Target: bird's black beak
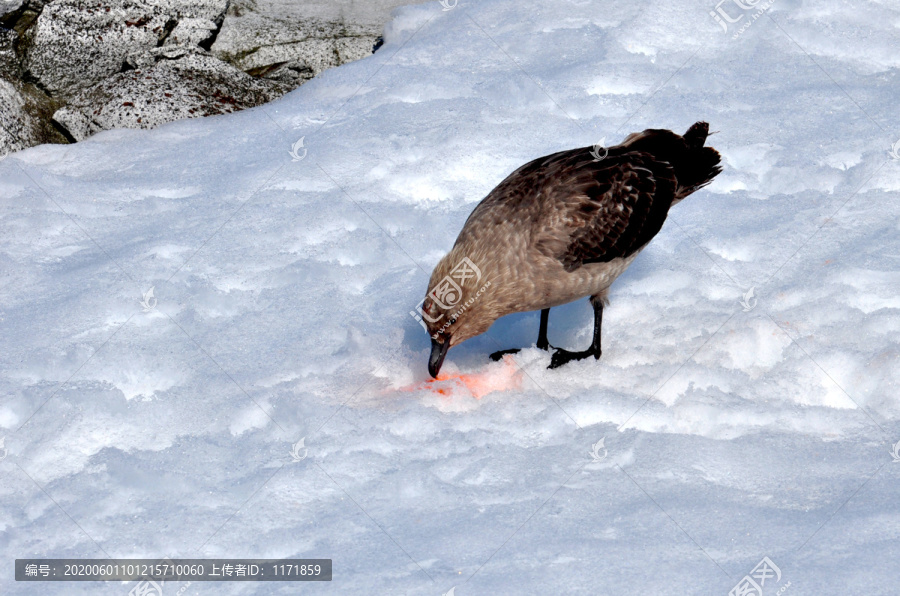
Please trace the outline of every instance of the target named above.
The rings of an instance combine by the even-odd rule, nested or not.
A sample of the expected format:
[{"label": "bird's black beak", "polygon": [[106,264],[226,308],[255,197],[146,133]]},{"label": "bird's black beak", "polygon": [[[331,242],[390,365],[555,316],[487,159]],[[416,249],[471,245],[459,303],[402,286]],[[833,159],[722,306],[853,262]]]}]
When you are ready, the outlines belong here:
[{"label": "bird's black beak", "polygon": [[436,378],[449,348],[450,343],[449,338],[443,343],[441,343],[434,339],[432,339],[432,347],[428,365],[429,374],[434,378]]}]

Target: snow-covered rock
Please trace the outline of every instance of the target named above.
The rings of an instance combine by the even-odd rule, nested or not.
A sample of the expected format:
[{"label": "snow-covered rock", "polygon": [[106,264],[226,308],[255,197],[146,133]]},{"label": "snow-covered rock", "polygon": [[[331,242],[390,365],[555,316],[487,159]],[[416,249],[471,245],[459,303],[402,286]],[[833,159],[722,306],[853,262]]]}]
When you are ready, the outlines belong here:
[{"label": "snow-covered rock", "polygon": [[65,107],[54,113],[54,120],[76,140],[82,140],[100,131],[115,128],[150,128],[176,120],[227,113],[259,105],[279,97],[288,89],[275,82],[255,78],[203,52],[174,46],[165,46],[144,54],[156,60],[153,64],[107,77],[99,83],[73,96]]}]

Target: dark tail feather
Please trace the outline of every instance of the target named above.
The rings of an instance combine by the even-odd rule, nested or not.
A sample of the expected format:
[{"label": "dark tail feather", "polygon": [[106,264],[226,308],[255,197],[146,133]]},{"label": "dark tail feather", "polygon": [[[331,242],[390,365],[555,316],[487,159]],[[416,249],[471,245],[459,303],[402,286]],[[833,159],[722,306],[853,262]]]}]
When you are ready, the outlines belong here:
[{"label": "dark tail feather", "polygon": [[700,121],[692,125],[682,137],[688,150],[694,150],[702,148],[709,134],[709,127],[708,123]]},{"label": "dark tail feather", "polygon": [[690,127],[683,137],[686,152],[684,157],[677,166],[674,164],[678,186],[676,193],[677,198],[681,199],[710,183],[722,170],[719,164],[721,160],[720,154],[712,147],[703,147],[709,133],[709,125],[705,122],[697,122]]},{"label": "dark tail feather", "polygon": [[721,160],[719,153],[711,147],[703,147],[709,133],[709,125],[705,122],[696,122],[682,137],[668,130],[658,129],[651,129],[630,136],[623,144],[629,149],[650,153],[657,159],[668,162],[674,170],[677,181],[676,201],[680,200],[712,181],[721,171],[719,164]]}]

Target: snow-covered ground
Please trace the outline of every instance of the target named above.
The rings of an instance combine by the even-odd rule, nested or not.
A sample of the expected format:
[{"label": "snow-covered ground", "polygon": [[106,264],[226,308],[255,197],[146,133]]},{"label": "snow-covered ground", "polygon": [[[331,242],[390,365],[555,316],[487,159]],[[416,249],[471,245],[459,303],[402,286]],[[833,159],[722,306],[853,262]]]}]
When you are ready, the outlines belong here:
[{"label": "snow-covered ground", "polygon": [[[28,557],[332,557],[332,583],[200,583],[164,586],[164,594],[530,594],[728,594],[766,556],[780,571],[762,586],[763,594],[896,594],[900,583],[900,468],[890,453],[900,436],[900,152],[897,110],[900,91],[900,12],[894,1],[777,0],[744,10],[731,0],[718,5],[734,22],[723,32],[710,1],[465,0],[401,9],[386,30],[386,46],[369,58],[329,71],[276,103],[228,116],[178,122],[150,131],[110,131],[76,145],[36,147],[0,160],[0,457],[0,593],[127,595],[134,583],[15,583],[12,559]],[[410,313],[422,298],[431,268],[450,246],[473,206],[512,169],[535,157],[652,127],[682,130],[700,119],[710,121],[726,167],[716,181],[675,208],[662,231],[614,286],[604,320],[604,357],[547,370],[549,355],[530,347],[509,364],[489,362],[488,352],[535,342],[538,313],[503,318],[488,333],[450,351],[444,370],[476,374],[505,389],[477,399],[453,382],[425,386],[428,337]],[[551,311],[550,342],[568,348],[589,344],[590,307],[582,301]]]}]

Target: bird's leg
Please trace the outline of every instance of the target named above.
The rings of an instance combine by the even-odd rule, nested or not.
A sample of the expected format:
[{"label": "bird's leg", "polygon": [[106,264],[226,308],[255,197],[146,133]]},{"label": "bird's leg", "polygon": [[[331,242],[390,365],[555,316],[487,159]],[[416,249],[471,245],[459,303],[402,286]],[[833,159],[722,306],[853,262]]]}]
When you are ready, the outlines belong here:
[{"label": "bird's leg", "polygon": [[549,308],[541,309],[539,332],[536,347],[543,350],[548,350],[550,346],[547,335],[549,312]]},{"label": "bird's leg", "polygon": [[[541,309],[539,332],[536,347],[545,351],[549,349],[550,345],[547,337],[547,333],[549,312],[549,308]],[[499,361],[505,354],[514,354],[520,352],[519,348],[511,349],[498,351],[491,354],[490,358],[495,361]]]},{"label": "bird's leg", "polygon": [[594,311],[594,327],[592,344],[587,350],[579,352],[572,352],[561,349],[557,349],[553,354],[551,360],[550,369],[557,368],[573,360],[580,360],[592,356],[597,360],[601,355],[601,330],[603,306],[603,301],[602,296],[591,296],[591,301]]}]

